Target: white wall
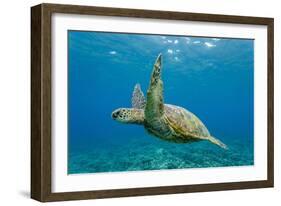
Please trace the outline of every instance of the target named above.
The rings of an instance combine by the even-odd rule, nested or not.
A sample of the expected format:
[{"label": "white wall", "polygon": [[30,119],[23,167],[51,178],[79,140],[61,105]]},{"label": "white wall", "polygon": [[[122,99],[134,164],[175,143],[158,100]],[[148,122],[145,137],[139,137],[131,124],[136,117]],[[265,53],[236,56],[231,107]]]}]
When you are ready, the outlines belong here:
[{"label": "white wall", "polygon": [[[41,1],[32,0],[26,1],[7,0],[1,2],[0,19],[1,24],[0,41],[0,98],[0,134],[1,139],[0,150],[1,153],[0,158],[1,165],[0,172],[0,201],[1,205],[38,205],[39,203],[28,198],[29,194],[30,174],[29,168],[30,166],[30,92],[30,6],[41,3]],[[279,125],[281,121],[280,107],[281,101],[280,91],[281,85],[280,59],[281,59],[280,39],[281,35],[281,15],[279,1],[275,0],[254,1],[248,0],[152,0],[109,0],[105,1],[99,0],[86,0],[82,1],[66,0],[58,1],[44,1],[51,3],[67,3],[88,5],[152,9],[224,14],[262,16],[275,17],[275,23],[275,131],[275,188],[250,190],[230,191],[187,194],[159,196],[126,198],[119,198],[103,200],[78,201],[52,203],[52,205],[125,205],[227,205],[280,205],[281,195],[281,149],[280,142],[281,128]]]}]

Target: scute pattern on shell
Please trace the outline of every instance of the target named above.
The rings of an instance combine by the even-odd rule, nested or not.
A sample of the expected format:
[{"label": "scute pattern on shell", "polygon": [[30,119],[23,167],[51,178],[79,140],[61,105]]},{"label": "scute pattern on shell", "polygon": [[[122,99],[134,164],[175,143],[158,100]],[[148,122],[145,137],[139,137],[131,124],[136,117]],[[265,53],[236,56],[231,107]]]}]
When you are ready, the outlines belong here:
[{"label": "scute pattern on shell", "polygon": [[209,131],[207,129],[203,123],[193,114],[185,109],[184,108],[172,105],[165,104],[165,115],[169,125],[174,129],[178,136],[179,135],[188,136],[196,138],[200,137],[204,138],[205,137],[209,137],[210,135]]}]

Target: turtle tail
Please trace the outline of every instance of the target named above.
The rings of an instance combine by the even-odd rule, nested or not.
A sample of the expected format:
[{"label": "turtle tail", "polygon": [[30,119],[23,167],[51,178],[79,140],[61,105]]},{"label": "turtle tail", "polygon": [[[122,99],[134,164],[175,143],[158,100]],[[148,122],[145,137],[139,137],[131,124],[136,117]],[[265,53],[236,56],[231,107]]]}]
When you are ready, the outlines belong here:
[{"label": "turtle tail", "polygon": [[219,140],[212,136],[211,135],[208,139],[210,142],[219,146],[222,148],[227,150],[228,149],[227,145],[226,145]]}]

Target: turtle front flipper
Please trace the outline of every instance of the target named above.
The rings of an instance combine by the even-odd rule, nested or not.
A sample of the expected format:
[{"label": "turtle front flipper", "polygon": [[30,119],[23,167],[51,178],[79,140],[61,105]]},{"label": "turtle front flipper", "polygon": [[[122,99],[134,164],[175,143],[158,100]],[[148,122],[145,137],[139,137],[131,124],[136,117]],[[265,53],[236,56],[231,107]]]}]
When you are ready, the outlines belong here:
[{"label": "turtle front flipper", "polygon": [[159,54],[154,65],[153,70],[151,75],[150,84],[147,93],[147,99],[145,109],[145,120],[149,122],[155,120],[155,119],[160,117],[164,114],[163,93],[163,83],[161,79],[162,58],[162,54]]},{"label": "turtle front flipper", "polygon": [[145,107],[146,101],[143,93],[141,89],[140,84],[136,84],[134,88],[133,94],[132,97],[132,107],[138,109],[144,109]]}]

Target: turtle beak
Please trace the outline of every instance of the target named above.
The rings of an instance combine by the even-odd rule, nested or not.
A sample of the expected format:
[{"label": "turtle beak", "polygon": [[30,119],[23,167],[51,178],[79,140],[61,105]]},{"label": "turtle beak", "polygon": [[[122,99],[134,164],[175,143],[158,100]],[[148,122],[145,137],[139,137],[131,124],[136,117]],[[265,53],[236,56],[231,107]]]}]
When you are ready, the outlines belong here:
[{"label": "turtle beak", "polygon": [[114,111],[111,116],[112,116],[113,119],[116,119],[119,115],[120,111]]}]

